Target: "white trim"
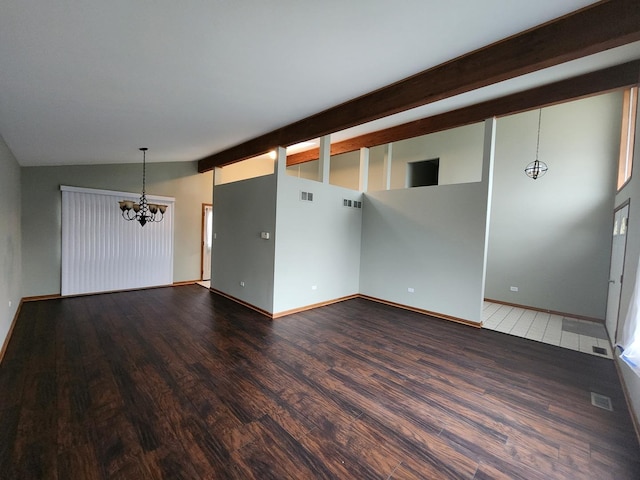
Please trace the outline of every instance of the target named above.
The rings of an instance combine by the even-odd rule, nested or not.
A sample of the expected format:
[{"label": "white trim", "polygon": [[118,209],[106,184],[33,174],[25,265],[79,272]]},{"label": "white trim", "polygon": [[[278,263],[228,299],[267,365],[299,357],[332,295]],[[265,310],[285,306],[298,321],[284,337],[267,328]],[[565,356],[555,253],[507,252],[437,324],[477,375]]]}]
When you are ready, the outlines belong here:
[{"label": "white trim", "polygon": [[[131,198],[139,198],[141,194],[139,193],[124,192],[107,190],[95,189],[80,187],[76,187],[70,186],[60,185],[60,190],[65,191],[81,193],[85,193],[97,195],[116,196],[126,197]],[[154,195],[147,195],[147,200],[157,200],[167,202],[175,203],[175,197],[170,197]]]}]

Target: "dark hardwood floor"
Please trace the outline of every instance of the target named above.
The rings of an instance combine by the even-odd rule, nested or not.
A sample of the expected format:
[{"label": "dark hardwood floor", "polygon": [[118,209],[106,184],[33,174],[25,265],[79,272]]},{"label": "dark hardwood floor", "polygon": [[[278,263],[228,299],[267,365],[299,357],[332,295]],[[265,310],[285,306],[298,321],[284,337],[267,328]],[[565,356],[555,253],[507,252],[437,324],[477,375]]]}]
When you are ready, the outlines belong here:
[{"label": "dark hardwood floor", "polygon": [[[362,479],[489,479],[640,479],[640,451],[613,362],[605,359],[486,330],[480,330],[358,299],[271,321],[197,285],[24,303],[0,371],[0,479],[214,479],[312,479],[319,478]],[[611,397],[614,412],[598,409],[589,403],[591,391]]]}]

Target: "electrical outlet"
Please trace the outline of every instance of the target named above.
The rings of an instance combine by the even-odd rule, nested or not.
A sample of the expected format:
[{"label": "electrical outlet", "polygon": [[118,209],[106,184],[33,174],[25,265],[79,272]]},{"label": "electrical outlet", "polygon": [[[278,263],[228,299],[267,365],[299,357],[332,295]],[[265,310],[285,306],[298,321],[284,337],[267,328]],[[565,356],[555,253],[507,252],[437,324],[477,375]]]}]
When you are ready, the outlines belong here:
[{"label": "electrical outlet", "polygon": [[8,304],[8,305],[10,309],[12,305],[12,301],[10,300],[9,299]]},{"label": "electrical outlet", "polygon": [[410,293],[414,293],[415,291],[413,287],[408,287],[408,292]]},{"label": "electrical outlet", "polygon": [[510,289],[511,292],[517,292],[519,291],[519,287],[513,286],[511,286]]},{"label": "electrical outlet", "polygon": [[245,287],[245,283],[244,281],[240,281],[240,285],[241,287]]}]

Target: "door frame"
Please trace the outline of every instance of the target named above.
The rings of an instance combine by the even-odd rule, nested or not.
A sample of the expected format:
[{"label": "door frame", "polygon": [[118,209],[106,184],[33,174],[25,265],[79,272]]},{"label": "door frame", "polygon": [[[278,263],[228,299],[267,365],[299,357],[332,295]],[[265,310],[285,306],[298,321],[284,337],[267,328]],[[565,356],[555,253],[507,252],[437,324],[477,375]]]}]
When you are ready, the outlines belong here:
[{"label": "door frame", "polygon": [[[613,212],[614,223],[615,221],[615,216],[618,211],[628,206],[626,231],[625,235],[623,253],[620,287],[620,291],[617,299],[618,307],[617,315],[615,321],[615,330],[613,333],[613,340],[614,346],[618,339],[618,335],[620,314],[620,302],[622,294],[622,285],[624,281],[624,275],[627,245],[629,230],[629,220],[631,211],[630,198],[628,198],[615,208]],[[612,243],[610,257],[612,260],[613,252],[613,241]],[[606,325],[606,315],[605,313],[605,327]],[[610,269],[611,267],[611,259],[610,261]],[[609,285],[607,289],[609,289]]]},{"label": "door frame", "polygon": [[213,208],[213,203],[202,203],[201,212],[201,225],[200,248],[200,256],[201,260],[200,263],[200,281],[204,280],[203,276],[204,274],[203,261],[204,263],[204,244],[205,242],[204,237],[206,229],[206,211],[207,207]]}]

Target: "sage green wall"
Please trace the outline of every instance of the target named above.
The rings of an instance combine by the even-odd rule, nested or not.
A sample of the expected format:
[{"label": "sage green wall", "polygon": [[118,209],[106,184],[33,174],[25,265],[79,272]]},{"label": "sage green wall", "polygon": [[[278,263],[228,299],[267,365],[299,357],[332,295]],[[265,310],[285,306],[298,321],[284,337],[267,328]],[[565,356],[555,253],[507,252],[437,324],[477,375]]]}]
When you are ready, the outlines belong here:
[{"label": "sage green wall", "polygon": [[369,151],[369,165],[368,188],[367,192],[377,191],[386,189],[384,174],[384,158],[386,149],[386,145],[381,145],[379,146],[371,147]]},{"label": "sage green wall", "polygon": [[483,136],[475,154],[475,163],[480,164],[480,182],[432,186],[369,192],[364,195],[360,271],[360,293],[373,297],[473,322],[480,323],[483,297],[488,206],[491,197],[492,141],[495,123],[489,119],[483,126]]},{"label": "sage green wall", "polygon": [[[391,189],[400,189],[406,187],[407,163],[439,158],[439,185],[480,182],[482,172],[482,155],[484,128],[483,122],[399,141],[392,144]],[[370,148],[369,163],[368,192],[385,190],[384,175],[384,167],[385,145]]]},{"label": "sage green wall", "polygon": [[444,185],[477,182],[481,181],[482,169],[482,155],[484,128],[483,122],[400,141],[393,143],[391,178],[391,189],[406,188],[407,163],[439,158],[439,172],[438,185]]},{"label": "sage green wall", "polygon": [[313,161],[307,162],[300,164],[287,167],[286,171],[287,175],[295,177],[302,178],[310,180],[318,181],[319,177],[319,163],[317,159]]},{"label": "sage green wall", "polygon": [[[138,193],[141,189],[141,164],[114,164],[108,165],[40,167],[22,167],[22,248],[23,296],[60,294],[61,256],[61,185]],[[213,179],[212,172],[201,174],[197,173],[197,162],[172,162],[168,163],[152,163],[147,165],[147,194],[175,197],[174,282],[196,280],[200,278],[201,262],[201,227],[202,203],[211,203]]]},{"label": "sage green wall", "polygon": [[21,243],[20,212],[21,208],[20,197],[21,185],[20,181],[21,177],[20,167],[1,136],[0,138],[0,203],[1,207],[0,212],[0,344],[0,349],[4,343],[22,297],[21,288]]},{"label": "sage green wall", "polygon": [[[274,312],[279,313],[359,293],[359,281],[362,209],[344,206],[343,200],[361,201],[363,196],[360,192],[328,184],[283,175],[278,180],[276,230],[274,301]],[[313,193],[313,202],[300,201],[300,191]]]},{"label": "sage green wall", "polygon": [[216,185],[230,183],[259,176],[270,175],[274,173],[274,169],[275,161],[267,154],[254,157],[245,160],[221,167],[215,168],[214,183]]},{"label": "sage green wall", "polygon": [[360,277],[360,293],[385,300],[479,323],[481,310],[486,211],[486,185],[481,183],[462,184],[371,192],[365,195],[363,204],[362,249]]},{"label": "sage green wall", "polygon": [[[276,174],[273,174],[215,186],[214,194],[213,230],[214,234],[212,254],[211,287],[272,314],[273,312],[275,244],[276,240],[276,195],[277,181]],[[261,239],[261,232],[269,233],[269,239]]]},{"label": "sage green wall", "polygon": [[[535,159],[538,121],[538,110],[498,119],[487,275],[485,294],[487,298],[528,306],[601,319],[605,316],[611,243],[612,217],[620,133],[622,96],[619,91],[543,109],[539,158],[548,164],[549,172],[534,181],[524,174],[524,167]],[[510,286],[518,287],[519,292],[510,292]]]},{"label": "sage green wall", "polygon": [[[362,210],[343,206],[343,199],[358,200],[362,197],[360,192],[291,176],[291,168],[283,168],[275,174],[224,184],[217,184],[214,191],[214,230],[212,270],[212,287],[270,313],[276,314],[358,293]],[[300,191],[313,193],[313,202],[300,200]],[[269,233],[269,239],[261,239],[261,232]]]},{"label": "sage green wall", "polygon": [[360,150],[349,152],[336,155],[332,155],[330,159],[330,173],[329,184],[355,190],[359,190],[360,156]]}]

